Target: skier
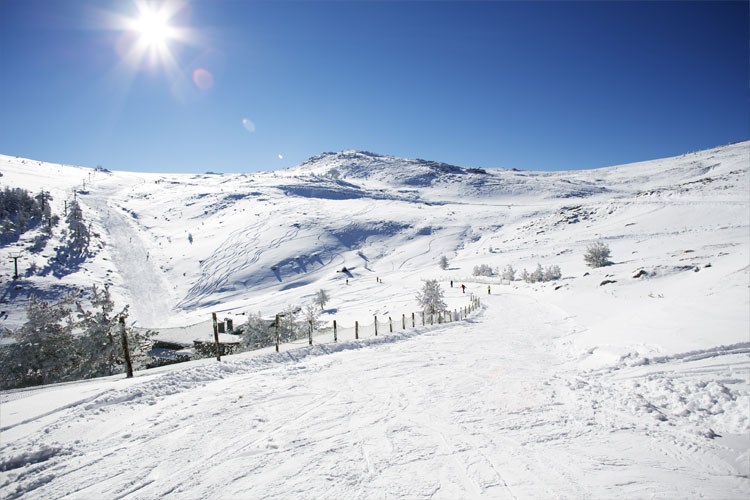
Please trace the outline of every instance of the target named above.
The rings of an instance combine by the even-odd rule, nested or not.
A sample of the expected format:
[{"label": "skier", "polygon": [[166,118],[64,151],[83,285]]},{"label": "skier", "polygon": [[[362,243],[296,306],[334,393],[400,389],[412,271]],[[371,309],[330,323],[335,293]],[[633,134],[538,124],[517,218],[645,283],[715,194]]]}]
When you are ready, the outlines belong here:
[{"label": "skier", "polygon": [[453,280],[451,280],[450,283],[450,287],[453,288]]},{"label": "skier", "polygon": [[488,294],[491,294],[491,287],[492,286],[488,285]]},{"label": "skier", "polygon": [[466,286],[463,284],[461,285],[462,293],[465,293]]}]

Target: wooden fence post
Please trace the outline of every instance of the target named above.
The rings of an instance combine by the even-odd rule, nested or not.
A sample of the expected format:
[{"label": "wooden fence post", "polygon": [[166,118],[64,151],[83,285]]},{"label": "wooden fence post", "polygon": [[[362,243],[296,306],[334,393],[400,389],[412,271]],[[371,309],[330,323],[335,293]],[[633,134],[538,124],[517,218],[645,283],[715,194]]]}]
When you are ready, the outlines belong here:
[{"label": "wooden fence post", "polygon": [[389,315],[389,333],[393,333],[393,330],[392,319]]},{"label": "wooden fence post", "polygon": [[125,317],[120,315],[119,320],[119,326],[121,335],[121,339],[123,347],[126,366],[127,378],[133,378],[133,371],[132,362],[130,356],[128,343],[126,330],[125,325]]},{"label": "wooden fence post", "polygon": [[334,338],[334,342],[337,342],[337,324],[336,320],[333,320],[333,326]]},{"label": "wooden fence post", "polygon": [[359,330],[358,321],[355,321],[355,339],[359,340]]},{"label": "wooden fence post", "polygon": [[279,315],[277,314],[275,318],[275,327],[276,347],[276,352],[279,352],[279,345],[280,341],[279,330]]},{"label": "wooden fence post", "polygon": [[378,328],[377,315],[375,315],[374,318],[374,323],[375,335],[377,338],[378,332]]},{"label": "wooden fence post", "polygon": [[309,345],[312,345],[313,343],[312,338],[313,328],[313,324],[312,320],[308,320],[309,328]]},{"label": "wooden fence post", "polygon": [[220,345],[219,341],[218,330],[218,325],[216,313],[212,313],[212,317],[214,336],[216,353],[217,361],[221,361]]}]

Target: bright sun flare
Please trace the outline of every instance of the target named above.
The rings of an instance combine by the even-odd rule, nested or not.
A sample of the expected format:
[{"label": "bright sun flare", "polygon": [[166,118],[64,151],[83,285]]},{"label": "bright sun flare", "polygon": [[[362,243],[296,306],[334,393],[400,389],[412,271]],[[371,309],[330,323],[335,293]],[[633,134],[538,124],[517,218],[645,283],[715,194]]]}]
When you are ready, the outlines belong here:
[{"label": "bright sun flare", "polygon": [[151,10],[150,8],[144,7],[141,11],[139,16],[134,23],[134,30],[139,34],[139,41],[145,48],[157,48],[165,45],[168,40],[172,37],[172,30],[164,13]]}]

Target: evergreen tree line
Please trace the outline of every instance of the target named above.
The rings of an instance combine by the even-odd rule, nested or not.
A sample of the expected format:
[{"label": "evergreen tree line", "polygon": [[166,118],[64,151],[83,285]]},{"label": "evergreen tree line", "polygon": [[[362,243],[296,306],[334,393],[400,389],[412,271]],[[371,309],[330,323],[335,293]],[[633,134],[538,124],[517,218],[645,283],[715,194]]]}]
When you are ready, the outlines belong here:
[{"label": "evergreen tree line", "polygon": [[5,187],[0,193],[0,229],[3,234],[12,233],[19,235],[45,221],[49,221],[51,225],[56,223],[58,218],[52,215],[49,202],[51,198],[50,194],[43,191],[36,195],[32,195],[26,189]]},{"label": "evergreen tree line", "polygon": [[[27,322],[11,333],[14,342],[0,347],[0,389],[8,389],[84,379],[121,373],[125,371],[125,356],[119,322],[121,316],[127,317],[128,306],[117,314],[108,288],[100,289],[94,286],[89,296],[90,308],[82,306],[80,293],[72,293],[56,302],[47,302],[32,296],[27,309]],[[144,368],[149,358],[147,354],[153,343],[153,332],[139,333],[126,327],[130,356],[135,369]]]}]

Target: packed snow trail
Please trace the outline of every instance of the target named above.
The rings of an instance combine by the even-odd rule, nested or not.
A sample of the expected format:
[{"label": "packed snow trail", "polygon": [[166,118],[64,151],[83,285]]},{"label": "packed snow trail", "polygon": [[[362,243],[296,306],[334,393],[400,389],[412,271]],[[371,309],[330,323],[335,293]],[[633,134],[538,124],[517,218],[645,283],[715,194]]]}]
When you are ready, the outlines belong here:
[{"label": "packed snow trail", "polygon": [[110,254],[119,274],[122,278],[124,287],[130,295],[130,320],[137,320],[139,326],[151,327],[161,325],[164,315],[172,309],[169,289],[160,273],[150,260],[150,254],[133,225],[124,215],[110,204],[108,200],[114,192],[114,188],[100,184],[95,191],[83,198],[86,204],[97,211],[104,227],[109,234]]},{"label": "packed snow trail", "polygon": [[601,383],[601,376],[579,373],[563,342],[579,326],[561,310],[521,295],[497,294],[484,298],[489,307],[473,320],[440,326],[418,335],[395,335],[354,350],[320,345],[280,354],[247,354],[172,370],[140,382],[114,382],[110,392],[3,431],[4,450],[0,451],[0,495],[6,498],[291,498],[602,498],[683,497],[746,498],[749,482],[723,461],[713,440],[691,436],[660,421],[621,411],[618,405],[631,396]]}]

